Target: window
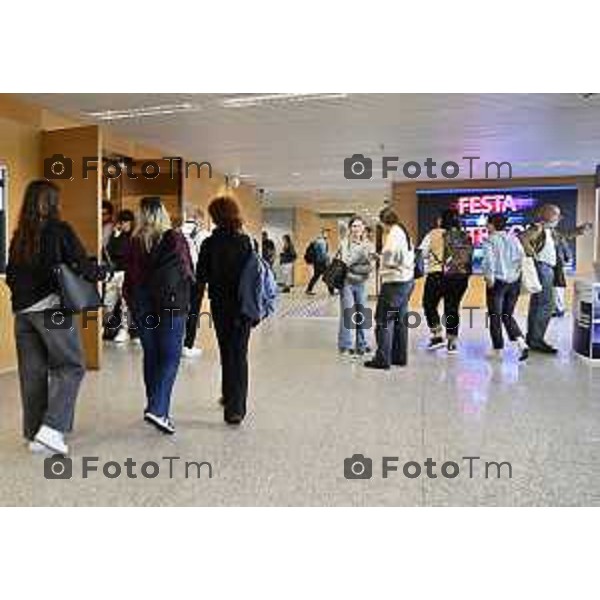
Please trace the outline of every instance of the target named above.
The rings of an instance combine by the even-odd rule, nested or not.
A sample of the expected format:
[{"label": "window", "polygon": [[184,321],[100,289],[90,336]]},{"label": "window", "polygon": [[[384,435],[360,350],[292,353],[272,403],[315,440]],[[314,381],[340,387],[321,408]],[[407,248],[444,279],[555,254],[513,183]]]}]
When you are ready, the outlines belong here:
[{"label": "window", "polygon": [[7,217],[6,194],[6,169],[0,164],[0,273],[5,273],[6,268],[7,252],[8,241],[7,236]]}]

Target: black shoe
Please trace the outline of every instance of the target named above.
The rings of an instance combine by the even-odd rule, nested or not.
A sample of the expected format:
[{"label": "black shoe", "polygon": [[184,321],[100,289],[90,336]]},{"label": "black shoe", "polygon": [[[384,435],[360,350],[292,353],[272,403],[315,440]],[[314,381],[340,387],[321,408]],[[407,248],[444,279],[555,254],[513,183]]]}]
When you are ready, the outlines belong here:
[{"label": "black shoe", "polygon": [[354,352],[355,351],[350,349],[344,348],[339,348],[338,351],[339,355],[343,356],[344,355],[348,354],[352,355]]},{"label": "black shoe", "polygon": [[558,349],[550,345],[545,342],[541,342],[533,344],[529,344],[529,350],[543,354],[554,355],[558,354]]},{"label": "black shoe", "polygon": [[430,339],[430,340],[427,346],[428,351],[429,350],[435,350],[444,347],[444,340],[442,336],[435,336]]},{"label": "black shoe", "polygon": [[403,367],[407,366],[407,362],[392,362],[392,365],[395,366],[399,367]]},{"label": "black shoe", "polygon": [[234,414],[227,416],[224,418],[225,422],[229,425],[237,426],[241,424],[244,418],[242,415],[238,414]]},{"label": "black shoe", "polygon": [[364,367],[369,368],[381,370],[389,370],[390,366],[373,359],[364,363]]},{"label": "black shoe", "polygon": [[518,360],[521,362],[527,360],[529,356],[529,348],[523,348],[520,353]]},{"label": "black shoe", "polygon": [[305,294],[311,296],[315,296],[316,294],[317,293],[311,290],[307,290],[306,289]]}]

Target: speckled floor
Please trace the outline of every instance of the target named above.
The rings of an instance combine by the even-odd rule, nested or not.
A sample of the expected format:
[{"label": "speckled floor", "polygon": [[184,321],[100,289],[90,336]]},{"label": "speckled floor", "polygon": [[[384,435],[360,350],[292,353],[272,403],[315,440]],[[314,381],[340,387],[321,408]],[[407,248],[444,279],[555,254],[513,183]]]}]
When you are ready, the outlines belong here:
[{"label": "speckled floor", "polygon": [[[411,331],[410,367],[382,373],[364,369],[356,359],[338,357],[335,346],[337,323],[335,316],[337,303],[324,297],[309,300],[286,298],[280,316],[261,326],[252,339],[250,414],[241,429],[230,429],[221,422],[221,412],[216,402],[219,392],[218,362],[210,332],[203,333],[204,357],[183,363],[176,387],[173,410],[178,429],[174,438],[164,437],[142,422],[141,350],[133,345],[106,348],[104,370],[87,374],[79,400],[75,433],[70,441],[73,451],[73,477],[69,480],[46,480],[43,456],[31,456],[21,440],[18,383],[14,374],[0,376],[0,505],[462,505],[600,505],[600,368],[591,367],[570,355],[570,319],[553,322],[550,337],[562,347],[559,358],[533,356],[526,365],[519,365],[510,351],[501,363],[484,359],[489,343],[481,315],[475,315],[474,329],[464,328],[460,355],[452,357],[441,351],[431,354],[424,349],[426,329]],[[105,462],[134,459],[138,478],[127,478],[125,465],[119,478],[109,479],[95,472],[86,479],[81,477],[83,456],[98,456],[100,469]],[[344,476],[344,459],[359,452],[372,459],[372,479],[348,481]],[[213,471],[211,479],[205,465],[198,480],[194,468],[185,479],[183,461],[210,461]],[[143,478],[139,468],[144,461],[156,461],[162,469],[156,479]],[[504,466],[499,480],[492,466],[486,480],[483,462],[511,462],[512,479]],[[455,461],[461,470],[457,478],[445,478],[439,469],[444,461]],[[422,472],[419,478],[404,477],[402,469],[407,461],[421,462]],[[398,457],[397,470],[382,478],[382,456]],[[438,478],[429,478],[423,462],[433,458]],[[465,456],[480,456],[471,479]],[[178,456],[171,480],[166,456]]]}]

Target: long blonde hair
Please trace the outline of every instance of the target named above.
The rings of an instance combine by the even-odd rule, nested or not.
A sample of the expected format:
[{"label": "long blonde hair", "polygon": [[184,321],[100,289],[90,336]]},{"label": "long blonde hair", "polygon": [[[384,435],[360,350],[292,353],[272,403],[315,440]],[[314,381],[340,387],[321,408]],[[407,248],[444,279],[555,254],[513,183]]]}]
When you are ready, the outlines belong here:
[{"label": "long blonde hair", "polygon": [[137,221],[137,226],[133,236],[139,239],[147,252],[151,252],[153,248],[160,240],[165,232],[172,228],[171,220],[168,213],[159,197],[155,196],[153,197],[144,197],[140,202],[139,215]]}]

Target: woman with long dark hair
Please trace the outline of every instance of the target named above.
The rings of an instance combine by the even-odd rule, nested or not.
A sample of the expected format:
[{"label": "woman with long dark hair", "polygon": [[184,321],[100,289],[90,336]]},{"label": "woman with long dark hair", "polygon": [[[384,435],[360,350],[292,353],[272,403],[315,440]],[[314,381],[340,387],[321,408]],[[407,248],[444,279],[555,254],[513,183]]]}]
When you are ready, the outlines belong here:
[{"label": "woman with long dark hair", "polygon": [[190,303],[190,288],[194,277],[191,257],[188,245],[182,233],[172,227],[170,218],[159,197],[146,197],[141,200],[137,227],[130,242],[125,275],[124,294],[128,305],[131,309],[143,349],[143,370],[146,393],[146,405],[143,419],[165,434],[173,434],[176,430],[170,413],[171,397],[180,362],[187,315]]},{"label": "woman with long dark hair", "polygon": [[221,403],[224,408],[224,418],[227,424],[239,425],[245,417],[248,387],[248,365],[247,356],[251,325],[249,321],[241,315],[239,295],[240,280],[244,266],[252,251],[252,244],[250,238],[242,232],[243,221],[237,204],[231,197],[218,197],[209,204],[208,210],[215,227],[212,233],[202,244],[196,274],[201,299],[207,284],[211,307],[211,313],[216,332],[220,351],[222,371],[222,394]]},{"label": "woman with long dark hair", "polygon": [[81,242],[69,224],[61,220],[59,190],[54,184],[45,180],[30,182],[27,187],[17,226],[10,244],[7,283],[12,293],[12,307],[15,314],[15,334],[23,410],[23,434],[33,452],[47,450],[62,454],[69,453],[63,435],[72,428],[76,401],[85,370],[83,353],[78,327],[63,310],[59,319],[55,318],[61,302],[53,268],[64,262],[76,272],[91,281],[99,280],[103,274],[95,262],[89,259]]}]

